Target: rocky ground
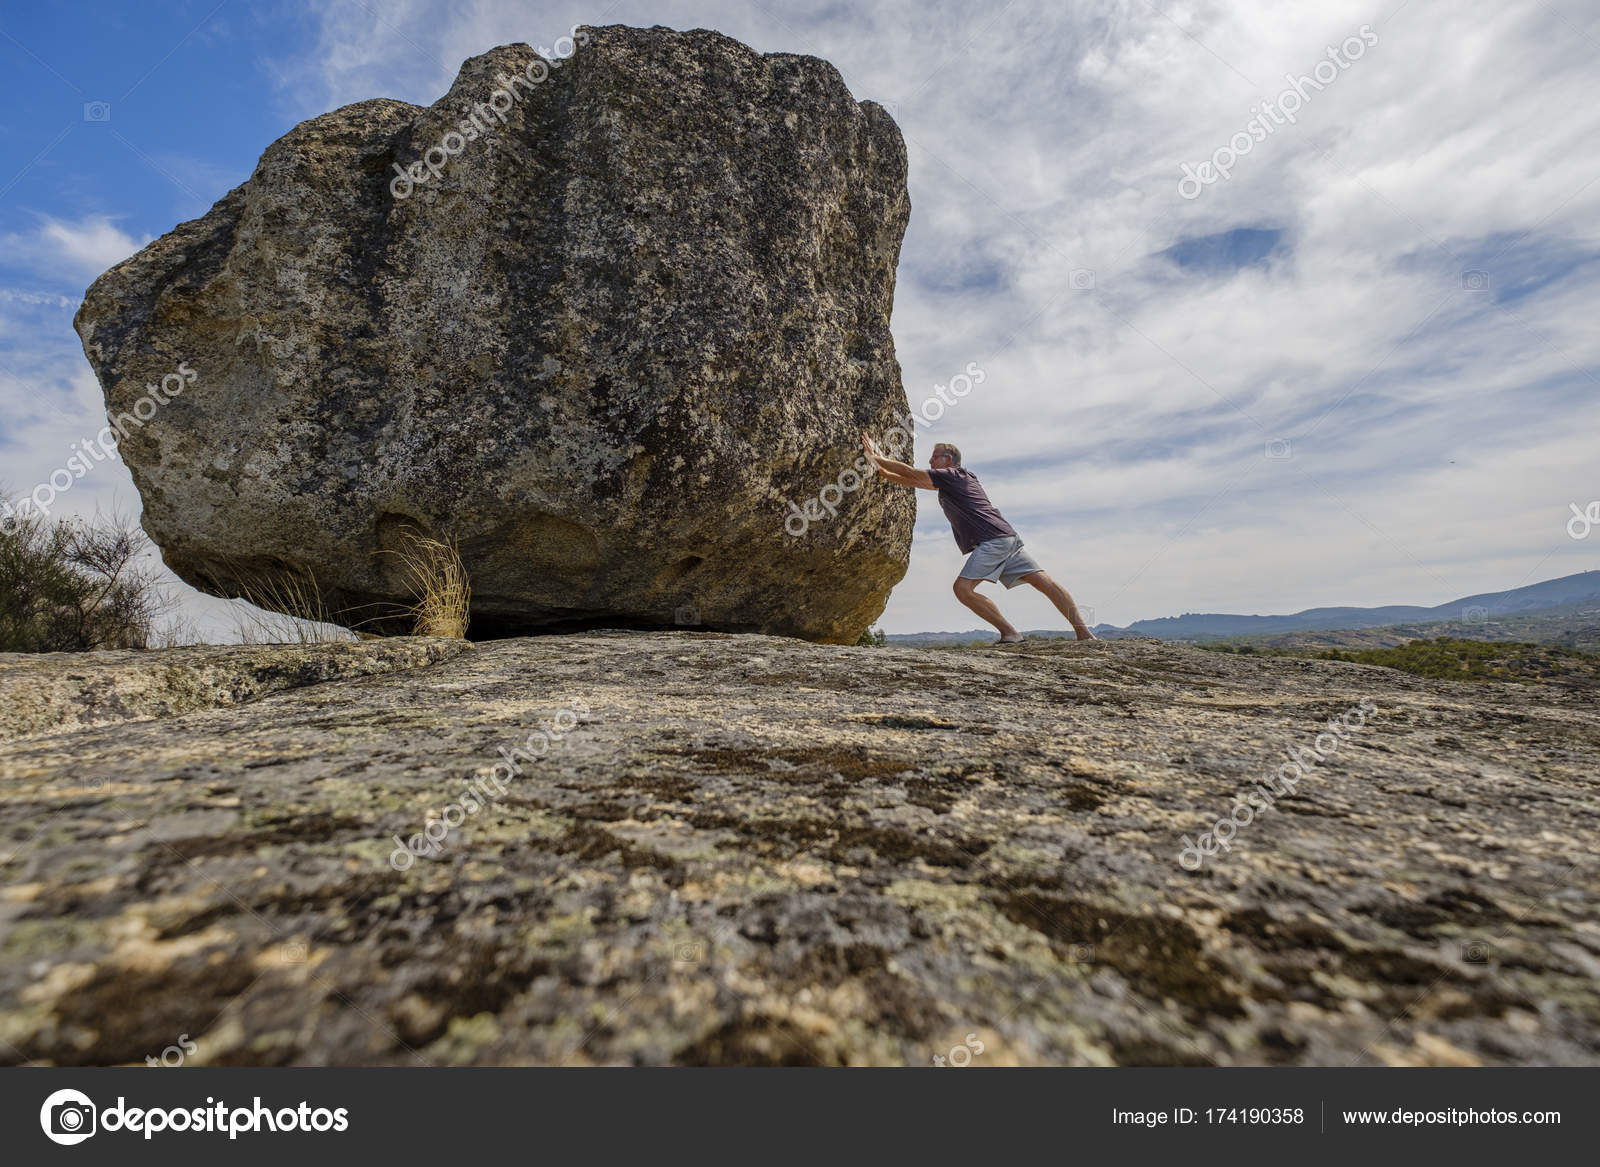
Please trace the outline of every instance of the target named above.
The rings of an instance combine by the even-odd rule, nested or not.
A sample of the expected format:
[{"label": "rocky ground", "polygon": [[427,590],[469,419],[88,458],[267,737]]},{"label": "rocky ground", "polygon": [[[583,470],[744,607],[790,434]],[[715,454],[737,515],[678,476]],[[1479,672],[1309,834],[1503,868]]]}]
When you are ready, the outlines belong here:
[{"label": "rocky ground", "polygon": [[[419,642],[0,659],[0,871],[0,1062],[87,1065],[185,1059],[191,1064],[1044,1064],[1593,1064],[1600,1061],[1599,710],[1583,695],[1539,685],[1447,683],[1343,662],[1238,657],[1146,641],[1034,643],[983,651],[835,647],[758,635],[602,632],[467,645]],[[1178,860],[1255,781],[1269,784],[1291,750],[1330,747],[1300,783],[1193,871]],[[498,791],[484,784],[505,749],[524,748],[542,718],[560,736]],[[422,859],[395,848],[452,801],[463,819]],[[1316,740],[1366,700],[1365,727]]]}]

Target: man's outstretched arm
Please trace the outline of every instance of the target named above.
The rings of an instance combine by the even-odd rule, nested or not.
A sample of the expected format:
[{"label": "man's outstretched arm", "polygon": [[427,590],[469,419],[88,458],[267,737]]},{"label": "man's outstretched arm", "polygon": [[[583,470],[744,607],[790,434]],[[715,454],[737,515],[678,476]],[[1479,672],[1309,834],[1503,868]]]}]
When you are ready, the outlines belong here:
[{"label": "man's outstretched arm", "polygon": [[882,455],[869,435],[862,433],[863,445],[867,455],[881,474],[900,484],[932,490],[937,489],[928,472]]}]

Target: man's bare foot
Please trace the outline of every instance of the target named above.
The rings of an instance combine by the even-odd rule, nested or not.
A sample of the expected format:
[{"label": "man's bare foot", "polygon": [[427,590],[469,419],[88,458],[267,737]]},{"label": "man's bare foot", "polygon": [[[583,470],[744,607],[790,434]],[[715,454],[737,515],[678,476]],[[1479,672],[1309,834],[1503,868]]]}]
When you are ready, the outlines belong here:
[{"label": "man's bare foot", "polygon": [[1091,632],[1093,631],[1084,630],[1076,634],[1076,639],[1080,641],[1089,640],[1098,640],[1100,639]]},{"label": "man's bare foot", "polygon": [[1021,633],[1011,637],[1003,636],[998,640],[992,643],[997,644],[1019,643],[1027,639]]}]

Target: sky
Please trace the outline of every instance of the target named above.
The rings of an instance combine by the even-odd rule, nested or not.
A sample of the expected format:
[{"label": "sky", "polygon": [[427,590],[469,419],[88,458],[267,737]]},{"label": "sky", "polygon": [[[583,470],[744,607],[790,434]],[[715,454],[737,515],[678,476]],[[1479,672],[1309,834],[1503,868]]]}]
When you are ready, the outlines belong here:
[{"label": "sky", "polygon": [[[90,281],[247,179],[263,149],[301,120],[374,96],[430,105],[447,90],[463,60],[501,43],[552,45],[576,23],[713,28],[765,52],[802,52],[831,60],[856,96],[888,108],[907,141],[912,212],[900,259],[892,327],[912,409],[973,362],[986,376],[916,440],[920,466],[936,441],[953,442],[1041,565],[1100,623],[1189,612],[1283,613],[1320,605],[1434,604],[1599,567],[1600,535],[1572,537],[1573,512],[1600,508],[1600,155],[1600,9],[1587,0],[1161,3],[1069,0],[592,3],[240,0],[2,3],[0,23],[0,485],[25,494],[103,425],[103,398],[70,322]],[[950,591],[962,559],[933,493],[920,491],[911,563],[879,623],[889,633],[979,627]],[[62,515],[140,509],[125,467],[104,462],[56,500]],[[1042,594],[1024,586],[997,597],[1017,628],[1066,628]],[[172,581],[198,628],[226,636],[225,607]]]}]

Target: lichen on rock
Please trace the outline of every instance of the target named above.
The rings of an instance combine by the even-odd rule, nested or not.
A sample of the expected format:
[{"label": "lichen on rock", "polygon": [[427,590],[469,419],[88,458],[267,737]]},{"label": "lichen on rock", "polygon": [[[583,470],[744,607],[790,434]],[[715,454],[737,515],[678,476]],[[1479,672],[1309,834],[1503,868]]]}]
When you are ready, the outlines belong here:
[{"label": "lichen on rock", "polygon": [[[1451,683],[1345,663],[1233,656],[1142,640],[1033,642],[995,651],[824,646],[787,638],[706,633],[596,632],[506,640],[373,675],[338,677],[222,707],[40,734],[0,746],[0,1061],[71,1065],[136,1064],[187,1032],[203,1065],[521,1064],[926,1065],[976,1034],[974,1065],[1561,1064],[1600,1063],[1600,862],[1594,755],[1600,717],[1587,695],[1544,684]],[[1363,700],[1377,712],[1198,871],[1180,862],[1182,847]],[[520,771],[423,857],[395,862],[395,846],[477,789],[510,752]],[[118,688],[138,661],[39,661],[35,684]],[[218,668],[212,649],[153,653],[174,669]],[[519,756],[542,721],[567,731],[535,757]],[[297,670],[314,673],[313,645],[282,650]]]}]

